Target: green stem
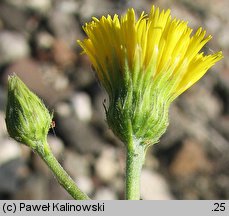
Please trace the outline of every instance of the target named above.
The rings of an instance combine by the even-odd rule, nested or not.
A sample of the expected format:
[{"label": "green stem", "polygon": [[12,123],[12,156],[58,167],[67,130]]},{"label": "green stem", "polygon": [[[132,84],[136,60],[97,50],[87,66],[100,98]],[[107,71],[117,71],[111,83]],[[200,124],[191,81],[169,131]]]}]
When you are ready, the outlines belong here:
[{"label": "green stem", "polygon": [[139,142],[135,140],[130,140],[127,146],[126,166],[126,199],[129,200],[139,200],[140,198],[140,181],[142,166],[144,162],[145,156],[145,149],[143,145]]},{"label": "green stem", "polygon": [[50,149],[47,143],[44,143],[44,150],[43,152],[39,152],[39,149],[37,152],[52,171],[61,186],[76,200],[90,200],[90,198],[85,194],[81,191],[72,179],[66,172],[60,164],[56,159]]}]

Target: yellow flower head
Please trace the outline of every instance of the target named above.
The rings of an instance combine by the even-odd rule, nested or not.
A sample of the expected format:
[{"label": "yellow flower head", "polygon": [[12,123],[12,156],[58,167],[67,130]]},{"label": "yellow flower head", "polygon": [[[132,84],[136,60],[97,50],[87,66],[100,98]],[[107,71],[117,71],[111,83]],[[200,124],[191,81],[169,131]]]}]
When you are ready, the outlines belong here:
[{"label": "yellow flower head", "polygon": [[[200,28],[192,35],[192,29],[187,26],[187,22],[171,18],[170,10],[160,12],[159,9],[153,6],[149,15],[142,13],[139,19],[136,18],[134,9],[129,9],[126,14],[119,18],[118,15],[103,17],[99,19],[93,18],[92,22],[86,24],[83,28],[88,38],[78,42],[90,59],[100,81],[108,93],[110,101],[110,105],[107,114],[107,119],[111,128],[125,141],[127,134],[138,139],[143,139],[143,143],[156,143],[168,125],[167,114],[169,105],[173,100],[196,82],[205,74],[207,70],[223,57],[222,52],[218,52],[210,55],[206,55],[199,50],[211,39],[211,36],[205,36],[207,32]],[[119,123],[114,123],[114,121],[119,121]],[[154,136],[156,132],[159,136]]]}]

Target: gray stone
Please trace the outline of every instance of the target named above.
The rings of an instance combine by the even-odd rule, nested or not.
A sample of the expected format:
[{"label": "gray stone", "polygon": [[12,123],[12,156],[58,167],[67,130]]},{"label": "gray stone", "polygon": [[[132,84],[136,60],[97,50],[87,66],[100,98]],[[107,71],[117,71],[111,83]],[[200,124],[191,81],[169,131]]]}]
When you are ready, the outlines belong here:
[{"label": "gray stone", "polygon": [[26,7],[39,13],[43,14],[47,14],[50,10],[52,6],[52,4],[51,0],[28,0],[30,1],[25,1],[25,7]]},{"label": "gray stone", "polygon": [[167,200],[174,199],[169,191],[169,188],[167,183],[163,177],[159,174],[155,172],[150,171],[145,169],[142,170],[141,179],[141,198],[144,200]]},{"label": "gray stone", "polygon": [[17,192],[13,197],[13,199],[20,200],[42,200],[49,199],[49,197],[48,196],[50,187],[49,186],[49,181],[43,176],[37,174],[33,174],[25,181],[23,183],[19,190]]},{"label": "gray stone", "polygon": [[65,153],[63,161],[63,166],[69,173],[72,177],[73,179],[78,180],[76,179],[80,176],[89,176],[90,174],[89,169],[90,163],[90,156],[89,159],[87,155],[81,155],[71,150],[66,150]]},{"label": "gray stone", "polygon": [[45,162],[42,159],[38,154],[34,154],[33,157],[33,158],[32,162],[33,166],[37,172],[43,176],[48,179],[48,178],[52,177],[52,172]]},{"label": "gray stone", "polygon": [[39,49],[51,49],[54,43],[54,37],[50,34],[48,32],[42,31],[44,32],[39,32],[36,36],[36,43]]},{"label": "gray stone", "polygon": [[103,187],[99,189],[98,189],[95,194],[94,199],[97,200],[115,200],[117,199],[117,195],[113,192],[115,191],[110,190],[109,188]]},{"label": "gray stone", "polygon": [[117,177],[112,181],[111,185],[110,183],[109,185],[112,189],[113,191],[114,189],[115,193],[119,195],[119,197],[117,198],[121,199],[125,198],[123,197],[125,189],[125,179],[124,175],[121,175]]},{"label": "gray stone", "polygon": [[49,24],[50,26],[57,38],[61,39],[71,47],[75,47],[76,45],[76,39],[78,39],[82,38],[82,34],[79,25],[79,28],[77,28],[77,23],[73,16],[74,15],[68,14],[57,10],[53,10],[49,15],[49,20],[48,18]]},{"label": "gray stone", "polygon": [[8,0],[7,3],[11,6],[22,9],[25,7],[25,2],[26,4],[27,0]]},{"label": "gray stone", "polygon": [[21,153],[20,144],[15,141],[12,139],[2,139],[0,143],[0,165],[4,164],[12,160],[19,159],[21,157]]},{"label": "gray stone", "polygon": [[202,122],[202,123],[206,123],[217,118],[222,110],[222,107],[218,99],[214,95],[209,92],[210,91],[203,86],[205,85],[198,85],[189,92],[187,92],[186,96],[181,102],[180,100],[183,109],[186,114],[188,114],[187,116],[192,119],[195,119]]},{"label": "gray stone", "polygon": [[0,88],[0,110],[5,110],[7,99],[7,89],[5,88],[6,87],[1,85]]},{"label": "gray stone", "polygon": [[0,34],[0,64],[8,63],[19,59],[24,58],[28,56],[30,52],[30,49],[28,45],[25,37],[21,34],[16,32],[8,31],[2,31]]},{"label": "gray stone", "polygon": [[64,0],[56,2],[56,6],[57,10],[62,12],[66,14],[76,14],[78,10],[80,5],[80,1],[68,0],[69,1]]},{"label": "gray stone", "polygon": [[113,181],[117,175],[119,171],[119,163],[118,163],[115,150],[112,148],[104,148],[100,156],[97,160],[95,166],[96,173],[100,179],[104,182],[109,183]]},{"label": "gray stone", "polygon": [[75,93],[71,99],[72,104],[76,115],[79,120],[85,122],[89,122],[91,120],[92,114],[92,107],[91,100],[88,94],[87,94],[83,92],[77,92],[79,93]]},{"label": "gray stone", "polygon": [[[86,55],[79,55],[78,58],[79,61],[82,65],[76,69],[72,75],[74,84],[76,86],[80,89],[91,86],[96,82],[95,77],[92,70],[91,69],[91,62],[89,62],[89,60]],[[79,49],[79,45],[76,45],[80,52],[82,51],[80,47]]]},{"label": "gray stone", "polygon": [[227,140],[229,140],[229,118],[225,118],[224,116],[220,118],[219,121],[215,122],[215,125],[217,129],[218,129]]},{"label": "gray stone", "polygon": [[82,191],[88,195],[92,194],[93,190],[94,190],[94,186],[91,178],[87,176],[83,176],[82,175],[78,176],[75,180],[75,181],[77,185]]},{"label": "gray stone", "polygon": [[2,164],[0,167],[0,193],[7,193],[11,194],[17,192],[15,191],[19,190],[21,181],[26,177],[24,170],[26,170],[24,162],[20,159],[14,159],[16,160],[11,160],[6,163]]},{"label": "gray stone", "polygon": [[[139,10],[137,11],[146,11],[146,13],[149,13],[149,9],[151,8],[152,4],[152,2],[147,0],[140,0],[142,1],[136,0],[122,0],[118,1],[120,2],[120,7],[122,8],[124,4],[125,10],[128,10],[126,9],[132,7],[134,8]],[[125,12],[124,10],[123,13]]]},{"label": "gray stone", "polygon": [[212,35],[213,33],[216,34],[221,30],[221,21],[219,17],[215,15],[211,14],[205,21],[206,29],[208,29],[208,30]]},{"label": "gray stone", "polygon": [[[20,2],[26,1],[24,0],[16,0],[18,1],[13,0],[9,0],[6,2],[5,0],[4,4],[2,0],[1,2],[0,9],[0,18],[2,23],[1,24],[2,26],[0,27],[6,27],[4,28],[16,30],[20,32],[26,32],[28,25],[27,27],[28,22],[28,18],[24,12],[23,10],[24,8],[24,4]],[[9,17],[10,14],[10,19]]]},{"label": "gray stone", "polygon": [[199,22],[197,14],[198,14],[198,11],[191,11],[184,7],[175,6],[171,6],[171,12],[172,18],[175,18],[180,19],[186,21],[188,21],[188,26],[190,26],[192,28],[198,28],[199,26]]},{"label": "gray stone", "polygon": [[57,179],[53,176],[49,179],[49,181],[48,196],[47,194],[48,198],[46,199],[57,200],[71,200],[73,199],[69,193],[68,195],[68,192],[58,183]]},{"label": "gray stone", "polygon": [[79,9],[79,13],[83,23],[84,22],[91,20],[91,17],[95,16],[99,18],[100,16],[108,14],[113,14],[114,6],[108,1],[104,0],[100,0],[99,4],[99,8],[98,6],[98,2],[93,0],[84,0],[82,3],[80,8]]},{"label": "gray stone", "polygon": [[100,152],[101,149],[104,142],[99,136],[96,130],[89,125],[84,122],[80,122],[74,115],[74,113],[71,113],[70,116],[62,116],[58,115],[57,116],[58,112],[55,117],[58,127],[56,127],[56,130],[65,143],[71,147],[72,147],[77,151],[81,153],[86,153],[90,152],[91,154]]},{"label": "gray stone", "polygon": [[71,115],[72,111],[70,104],[66,102],[61,102],[57,103],[55,107],[55,111],[59,116],[63,118],[65,117],[69,117]]},{"label": "gray stone", "polygon": [[228,36],[229,32],[229,19],[228,22],[227,22],[219,33],[218,38],[219,45],[222,47],[224,47],[224,49],[228,49],[229,47],[229,40]]},{"label": "gray stone", "polygon": [[57,65],[51,64],[42,64],[40,68],[41,72],[43,72],[43,79],[48,80],[50,86],[51,85],[53,89],[53,90],[61,94],[62,93],[65,91],[67,91],[69,88],[69,81],[66,76],[62,73],[62,71],[58,69],[59,68],[55,66]]},{"label": "gray stone", "polygon": [[0,139],[4,136],[8,134],[7,131],[5,121],[5,113],[1,111],[0,112]]},{"label": "gray stone", "polygon": [[[59,158],[59,157],[63,156],[64,150],[65,149],[64,144],[62,140],[56,136],[51,136],[49,135],[47,140],[49,145],[50,145],[52,151],[55,157]],[[55,128],[52,129],[55,131]]]}]

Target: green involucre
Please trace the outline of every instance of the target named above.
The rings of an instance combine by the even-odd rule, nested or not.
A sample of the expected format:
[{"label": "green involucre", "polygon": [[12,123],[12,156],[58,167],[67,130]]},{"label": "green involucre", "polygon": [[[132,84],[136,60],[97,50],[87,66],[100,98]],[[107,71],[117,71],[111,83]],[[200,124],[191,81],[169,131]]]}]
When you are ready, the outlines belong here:
[{"label": "green involucre", "polygon": [[34,150],[39,150],[39,152],[45,151],[45,146],[41,143],[46,143],[47,136],[52,120],[52,116],[47,109],[43,103],[34,93],[30,91],[24,83],[15,75],[9,77],[8,82],[8,98],[6,110],[6,124],[9,135],[16,140],[31,147]]},{"label": "green involucre", "polygon": [[136,78],[134,75],[133,70],[141,70],[136,63],[135,69],[130,69],[126,67],[123,79],[119,79],[119,82],[115,82],[116,86],[112,92],[109,92],[109,107],[106,113],[108,125],[118,137],[125,143],[129,143],[130,139],[138,140],[138,142],[147,147],[158,142],[160,138],[166,130],[169,122],[168,117],[169,107],[173,99],[171,94],[171,90],[173,83],[170,82],[167,77],[160,76],[155,79],[146,76],[147,71],[138,71],[139,76]]}]

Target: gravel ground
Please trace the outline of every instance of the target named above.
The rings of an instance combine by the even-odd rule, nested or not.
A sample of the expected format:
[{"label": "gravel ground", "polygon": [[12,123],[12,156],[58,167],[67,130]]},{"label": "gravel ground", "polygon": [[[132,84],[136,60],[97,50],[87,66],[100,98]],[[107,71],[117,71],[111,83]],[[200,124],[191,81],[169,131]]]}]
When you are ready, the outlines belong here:
[{"label": "gravel ground", "polygon": [[0,2],[0,199],[72,199],[69,195],[59,186],[44,163],[25,146],[19,144],[8,137],[5,126],[4,117],[6,94],[7,78],[9,74],[15,73],[35,92],[42,98],[50,110],[54,111],[54,119],[56,123],[55,131],[50,131],[49,142],[57,158],[82,189],[94,199],[124,199],[125,154],[123,145],[112,133],[107,126],[105,120],[105,115],[102,103],[106,97],[104,90],[100,88],[91,70],[89,61],[86,56],[80,55],[81,49],[76,43],[76,39],[82,39],[84,35],[81,26],[93,16],[99,17],[105,14],[121,14],[129,7],[134,7],[139,13],[143,10],[148,12],[152,4],[165,8],[172,8],[172,16],[189,21],[189,25],[195,29],[202,25],[214,37],[206,48],[206,52],[222,50],[225,58],[210,70],[203,79],[177,99],[170,108],[170,124],[166,134],[162,138],[160,143],[152,147],[148,152],[142,174],[142,199],[229,199],[229,46],[229,16],[228,12],[229,0],[180,0],[176,1],[124,0],[29,0],[6,0]]}]

